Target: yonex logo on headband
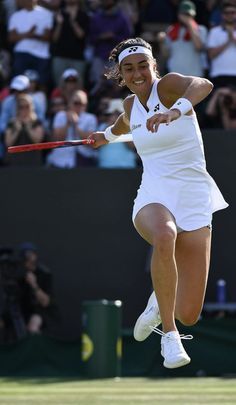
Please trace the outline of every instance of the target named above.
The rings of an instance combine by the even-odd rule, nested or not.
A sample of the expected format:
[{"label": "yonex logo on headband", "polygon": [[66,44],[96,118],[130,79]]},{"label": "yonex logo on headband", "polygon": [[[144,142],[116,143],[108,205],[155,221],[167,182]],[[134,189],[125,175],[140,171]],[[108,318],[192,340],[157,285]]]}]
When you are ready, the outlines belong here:
[{"label": "yonex logo on headband", "polygon": [[128,48],[129,49],[129,53],[136,52],[138,48],[138,46],[134,47]]},{"label": "yonex logo on headband", "polygon": [[123,59],[131,54],[135,53],[138,54],[145,54],[151,57],[153,57],[152,52],[151,50],[143,46],[132,46],[125,49],[119,54],[118,59],[119,65]]}]

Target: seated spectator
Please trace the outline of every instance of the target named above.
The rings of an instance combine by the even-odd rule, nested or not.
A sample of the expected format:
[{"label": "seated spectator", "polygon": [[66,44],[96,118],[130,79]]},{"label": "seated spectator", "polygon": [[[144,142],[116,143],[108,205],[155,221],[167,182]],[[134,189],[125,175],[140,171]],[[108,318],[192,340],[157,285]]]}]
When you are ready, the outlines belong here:
[{"label": "seated spectator", "polygon": [[[16,105],[18,96],[22,94],[28,94],[30,83],[29,78],[23,75],[19,75],[14,77],[11,81],[10,86],[10,95],[5,98],[2,103],[1,109],[0,122],[0,132],[3,133],[5,132],[7,125],[11,118],[16,117]],[[38,119],[44,123],[45,117],[43,113],[43,109],[37,99],[33,100],[34,105],[34,109]]]},{"label": "seated spectator", "polygon": [[50,135],[53,125],[53,121],[56,114],[60,111],[65,111],[67,107],[67,105],[65,99],[61,96],[56,96],[58,97],[53,97],[50,101],[49,99],[49,104],[47,112],[47,121],[46,126],[47,130],[49,133],[49,137],[52,135]]},{"label": "seated spectator", "polygon": [[210,62],[210,67],[209,76],[215,87],[236,86],[236,3],[233,3],[229,1],[223,3],[221,15],[221,23],[220,25],[210,29],[208,39],[208,54]]},{"label": "seated spectator", "polygon": [[[95,131],[97,127],[97,120],[95,115],[86,111],[88,102],[86,93],[82,90],[77,90],[72,95],[68,105],[67,111],[61,111],[57,113],[54,119],[52,133],[52,140],[58,141],[63,140],[83,139],[88,137],[91,133]],[[50,166],[64,168],[72,168],[78,166],[92,166],[96,165],[96,161],[97,151],[89,146],[82,146],[69,148],[55,149],[50,152],[47,157],[47,164]]]},{"label": "seated spectator", "polygon": [[17,257],[12,247],[0,247],[0,343],[7,343],[14,342],[25,337],[27,333],[27,331],[23,313],[21,303],[21,281],[23,274],[20,269]]},{"label": "seated spectator", "polygon": [[49,86],[50,76],[50,45],[53,22],[53,16],[52,12],[43,7],[37,6],[37,0],[21,0],[21,9],[20,9],[12,14],[9,20],[8,29],[8,37],[9,43],[14,45],[13,52],[13,74],[16,75],[22,74],[27,69],[34,69],[39,73],[40,83],[45,90]]},{"label": "seated spectator", "polygon": [[[133,142],[121,142],[119,143],[110,143],[98,149],[98,166],[101,168],[135,168],[137,165],[137,156]],[[124,112],[122,99],[111,99],[105,112],[108,120],[99,126],[98,130],[104,131],[104,129],[113,124],[120,114],[120,113]]]},{"label": "seated spectator", "polygon": [[44,117],[46,116],[47,106],[47,97],[44,91],[43,92],[40,88],[39,81],[40,83],[38,71],[34,70],[28,69],[24,71],[24,75],[29,78],[29,84],[28,93],[32,96],[33,100],[37,100],[36,103],[40,105]]},{"label": "seated spectator", "polygon": [[209,127],[218,128],[222,128],[228,130],[232,129],[236,129],[236,88],[232,87],[223,87],[215,90],[212,95],[206,107],[206,112],[207,120],[209,123]]},{"label": "seated spectator", "polygon": [[50,96],[50,100],[51,99],[55,97],[63,97],[67,103],[68,103],[71,97],[71,94],[75,91],[81,89],[81,83],[78,71],[76,69],[72,68],[67,68],[63,73],[60,80],[59,85],[59,86],[54,89],[53,90]]},{"label": "seated spectator", "polygon": [[[17,97],[16,110],[16,116],[9,121],[5,133],[4,138],[6,147],[25,144],[42,142],[45,137],[45,131],[41,121],[38,120],[34,110],[32,97],[26,94],[22,94]],[[33,151],[35,152],[26,153],[8,154],[6,158],[7,165],[28,166],[42,165],[43,161],[43,156],[42,151]]]},{"label": "seated spectator", "polygon": [[85,81],[86,63],[84,55],[89,26],[89,17],[83,10],[81,0],[65,0],[63,9],[55,14],[52,38],[52,65],[53,79],[57,85],[63,72],[68,66],[75,68],[79,73],[81,81],[81,84],[84,88]]},{"label": "seated spectator", "polygon": [[207,30],[205,26],[197,24],[195,19],[196,13],[196,5],[191,1],[185,0],[180,2],[178,10],[178,21],[169,27],[166,33],[162,32],[158,34],[161,55],[166,59],[166,67],[168,72],[173,71],[186,75],[205,76],[206,63],[204,63],[203,52],[205,49],[207,38]]},{"label": "seated spectator", "polygon": [[20,245],[19,248],[19,256],[20,264],[24,277],[21,284],[21,307],[28,332],[32,334],[39,334],[47,327],[51,314],[51,310],[53,305],[52,292],[52,275],[49,269],[39,261],[39,257],[38,250],[34,244],[28,242]]}]

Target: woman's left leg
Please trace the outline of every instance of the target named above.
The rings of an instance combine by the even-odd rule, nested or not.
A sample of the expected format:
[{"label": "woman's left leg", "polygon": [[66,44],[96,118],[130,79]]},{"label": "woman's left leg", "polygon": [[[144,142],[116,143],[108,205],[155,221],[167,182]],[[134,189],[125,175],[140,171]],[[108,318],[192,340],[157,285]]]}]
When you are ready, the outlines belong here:
[{"label": "woman's left leg", "polygon": [[175,315],[178,320],[185,325],[192,325],[198,321],[203,306],[209,271],[211,243],[211,231],[207,226],[194,231],[184,232],[179,233],[177,237],[175,255],[178,274],[178,283],[176,300]]}]

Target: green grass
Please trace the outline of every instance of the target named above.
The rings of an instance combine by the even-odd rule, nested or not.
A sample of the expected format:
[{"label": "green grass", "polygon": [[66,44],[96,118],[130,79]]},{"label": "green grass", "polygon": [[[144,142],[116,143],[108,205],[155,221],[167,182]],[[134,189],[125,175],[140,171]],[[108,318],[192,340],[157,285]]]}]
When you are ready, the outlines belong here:
[{"label": "green grass", "polygon": [[90,380],[34,379],[14,379],[0,378],[0,405],[124,405],[160,405],[165,404],[178,405],[207,404],[218,405],[236,405],[236,383],[235,379],[208,378],[184,378],[172,379],[162,378],[156,379],[134,378]]}]

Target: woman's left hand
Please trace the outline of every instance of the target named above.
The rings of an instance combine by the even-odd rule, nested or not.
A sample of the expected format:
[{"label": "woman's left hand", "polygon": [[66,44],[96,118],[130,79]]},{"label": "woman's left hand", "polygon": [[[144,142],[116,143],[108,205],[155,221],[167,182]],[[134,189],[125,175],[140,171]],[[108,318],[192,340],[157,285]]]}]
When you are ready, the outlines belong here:
[{"label": "woman's left hand", "polygon": [[158,129],[160,124],[164,123],[168,126],[170,122],[179,118],[180,116],[180,111],[176,109],[172,109],[174,110],[170,110],[165,113],[161,113],[155,114],[147,120],[146,125],[147,129],[152,132],[157,132]]}]

